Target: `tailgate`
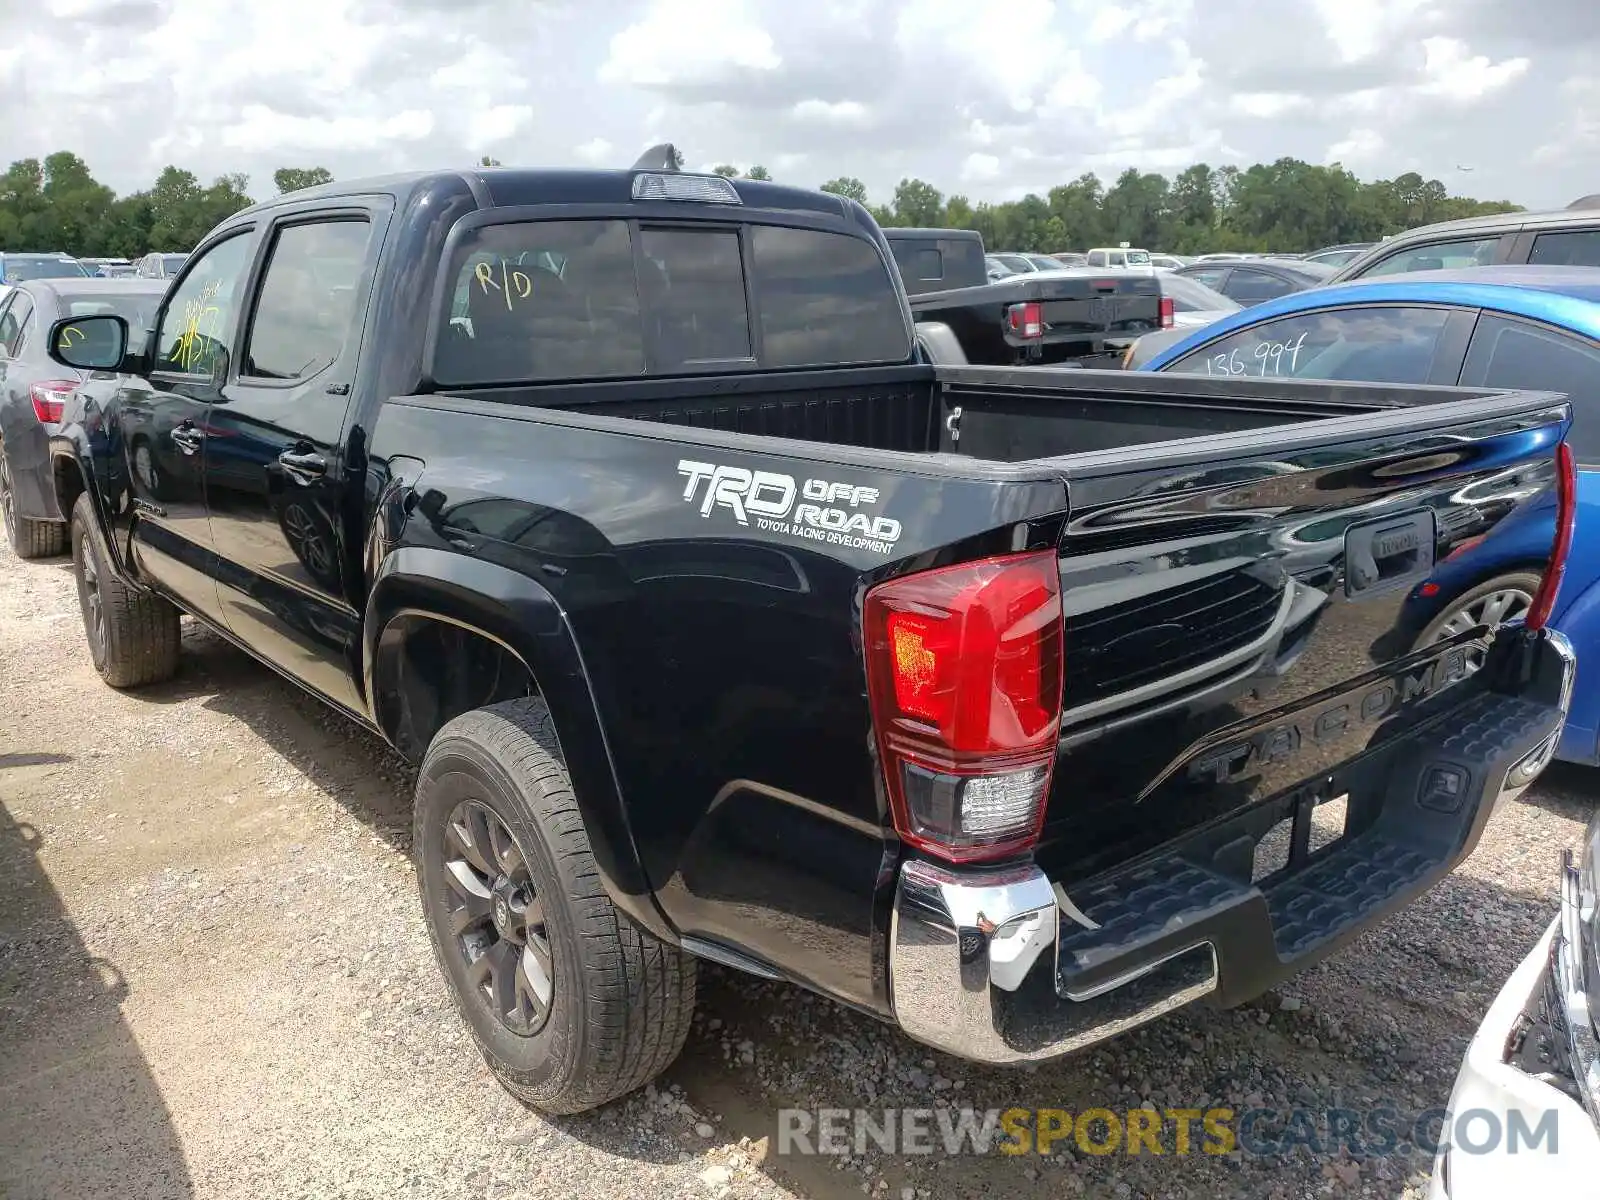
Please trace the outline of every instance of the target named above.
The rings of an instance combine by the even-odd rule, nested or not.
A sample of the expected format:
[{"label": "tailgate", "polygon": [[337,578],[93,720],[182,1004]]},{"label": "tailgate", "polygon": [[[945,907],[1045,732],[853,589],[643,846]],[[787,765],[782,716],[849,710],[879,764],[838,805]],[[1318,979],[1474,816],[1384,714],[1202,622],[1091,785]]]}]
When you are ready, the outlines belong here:
[{"label": "tailgate", "polygon": [[1037,286],[1045,329],[1045,344],[1089,340],[1100,346],[1106,337],[1133,337],[1161,328],[1161,292],[1159,282],[1154,276],[1127,272],[1109,272],[1101,276],[1038,281]]},{"label": "tailgate", "polygon": [[[1486,580],[1542,573],[1554,539],[1556,459],[1569,411],[1557,397],[1519,394],[1467,399],[1064,458],[1072,512],[1060,549],[1066,638],[1064,727],[1039,861],[1053,880],[1087,881],[1303,787],[1310,808],[1338,799],[1347,808],[1350,833],[1359,825],[1358,760],[1386,736],[1448,703],[1439,699],[1481,664],[1495,630],[1469,622],[1448,642],[1422,646],[1443,610]],[[1284,834],[1302,844],[1306,834],[1298,825]]]}]

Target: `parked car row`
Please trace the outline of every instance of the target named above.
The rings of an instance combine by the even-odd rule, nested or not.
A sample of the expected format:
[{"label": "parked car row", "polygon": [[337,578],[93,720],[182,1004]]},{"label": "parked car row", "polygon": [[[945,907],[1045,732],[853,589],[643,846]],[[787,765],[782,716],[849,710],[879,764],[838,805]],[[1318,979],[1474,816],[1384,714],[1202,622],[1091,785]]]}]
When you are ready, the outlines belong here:
[{"label": "parked car row", "polygon": [[78,258],[59,252],[38,253],[7,251],[0,253],[0,287],[29,279],[94,277],[109,278],[139,277],[159,279],[168,278],[177,273],[188,255],[181,253],[153,253],[145,255],[135,263],[123,258],[92,257]]}]

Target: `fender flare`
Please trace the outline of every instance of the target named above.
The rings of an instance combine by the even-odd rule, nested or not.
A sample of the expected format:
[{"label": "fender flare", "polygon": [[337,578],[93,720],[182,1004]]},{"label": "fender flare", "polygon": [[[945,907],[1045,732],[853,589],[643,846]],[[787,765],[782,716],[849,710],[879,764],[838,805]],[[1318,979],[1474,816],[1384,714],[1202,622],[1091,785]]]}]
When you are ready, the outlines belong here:
[{"label": "fender flare", "polygon": [[105,493],[104,480],[95,469],[92,450],[81,426],[75,424],[61,429],[50,438],[48,452],[52,482],[63,517],[70,525],[72,519],[71,504],[65,503],[57,480],[63,464],[76,476],[83,492],[88,495],[96,524],[103,540],[111,555],[113,567],[121,581],[142,589],[144,585],[129,570],[125,544],[118,536],[118,530]]},{"label": "fender flare", "polygon": [[597,705],[573,631],[555,597],[537,582],[501,565],[438,548],[403,547],[390,553],[379,567],[368,595],[363,624],[363,671],[366,694],[375,720],[380,720],[377,684],[385,628],[401,616],[422,616],[455,624],[497,643],[520,660],[534,680],[551,713],[579,809],[604,884],[614,904],[658,937],[676,944],[677,935],[656,902],[642,864]]}]

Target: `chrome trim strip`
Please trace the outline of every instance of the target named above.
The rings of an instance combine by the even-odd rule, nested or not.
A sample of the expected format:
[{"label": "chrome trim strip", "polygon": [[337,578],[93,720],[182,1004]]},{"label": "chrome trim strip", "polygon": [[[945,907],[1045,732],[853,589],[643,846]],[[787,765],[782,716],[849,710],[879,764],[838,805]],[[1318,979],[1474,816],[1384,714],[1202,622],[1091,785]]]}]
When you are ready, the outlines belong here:
[{"label": "chrome trim strip", "polygon": [[[1210,942],[1192,945],[1097,989],[1081,1002],[1056,995],[1053,957],[1048,984],[1037,976],[1023,980],[1056,935],[1062,917],[1054,885],[1036,866],[1006,872],[954,871],[912,859],[901,867],[891,919],[889,963],[891,1002],[897,1023],[912,1038],[962,1058],[996,1064],[1049,1060],[1101,1042],[1214,992],[1220,983],[1216,953]],[[1037,937],[1036,921],[1050,922],[1047,937]],[[1021,987],[1000,986],[997,976]]]}]

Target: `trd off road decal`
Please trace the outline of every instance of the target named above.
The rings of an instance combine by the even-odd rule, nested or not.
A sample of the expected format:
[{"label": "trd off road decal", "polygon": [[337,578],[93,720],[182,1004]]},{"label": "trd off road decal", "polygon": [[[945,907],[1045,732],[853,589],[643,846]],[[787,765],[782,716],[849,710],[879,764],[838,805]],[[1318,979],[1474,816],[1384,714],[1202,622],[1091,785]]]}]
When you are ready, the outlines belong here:
[{"label": "trd off road decal", "polygon": [[687,479],[683,495],[685,502],[697,502],[701,516],[709,519],[715,510],[727,509],[739,524],[761,530],[884,554],[891,554],[902,531],[901,522],[871,512],[879,499],[879,489],[813,478],[799,480],[787,474],[681,459],[677,471]]}]

